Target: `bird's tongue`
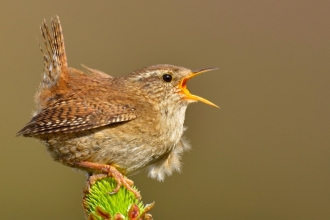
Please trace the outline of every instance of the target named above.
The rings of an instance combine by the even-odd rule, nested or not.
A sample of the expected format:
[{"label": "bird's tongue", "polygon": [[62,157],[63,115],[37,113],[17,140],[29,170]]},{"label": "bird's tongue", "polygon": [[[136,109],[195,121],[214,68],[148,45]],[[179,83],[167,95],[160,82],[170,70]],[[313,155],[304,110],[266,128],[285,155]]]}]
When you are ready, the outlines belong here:
[{"label": "bird's tongue", "polygon": [[204,68],[206,69],[202,69],[195,71],[194,71],[188,76],[182,80],[180,84],[180,88],[185,95],[187,99],[196,100],[196,101],[200,101],[206,104],[219,108],[218,106],[211,102],[201,97],[191,94],[187,88],[187,84],[188,80],[202,73],[218,69],[219,68]]}]

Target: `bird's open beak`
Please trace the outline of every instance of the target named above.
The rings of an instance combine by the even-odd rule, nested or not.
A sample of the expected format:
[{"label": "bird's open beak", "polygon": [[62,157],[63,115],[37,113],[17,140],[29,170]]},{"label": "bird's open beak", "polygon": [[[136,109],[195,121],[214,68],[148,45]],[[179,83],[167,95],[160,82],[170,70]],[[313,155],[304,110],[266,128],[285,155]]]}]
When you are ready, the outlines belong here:
[{"label": "bird's open beak", "polygon": [[218,106],[211,102],[205,99],[195,95],[192,95],[187,88],[187,84],[188,80],[202,73],[218,69],[219,68],[203,68],[205,69],[201,69],[194,71],[192,71],[191,74],[186,77],[180,82],[179,87],[181,90],[185,95],[187,99],[195,100],[200,101],[206,104],[219,108]]}]

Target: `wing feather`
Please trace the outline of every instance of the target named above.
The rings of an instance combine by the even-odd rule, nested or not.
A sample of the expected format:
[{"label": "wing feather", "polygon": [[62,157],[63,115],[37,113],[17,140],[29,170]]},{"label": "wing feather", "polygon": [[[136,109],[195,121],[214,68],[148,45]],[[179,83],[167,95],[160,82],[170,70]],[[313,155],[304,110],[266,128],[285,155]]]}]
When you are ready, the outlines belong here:
[{"label": "wing feather", "polygon": [[71,101],[61,101],[50,107],[44,109],[30,120],[31,121],[22,129],[16,135],[31,136],[42,134],[60,132],[67,133],[76,132],[99,127],[115,123],[123,122],[135,119],[137,117],[135,109],[132,106],[115,103],[89,103]]}]

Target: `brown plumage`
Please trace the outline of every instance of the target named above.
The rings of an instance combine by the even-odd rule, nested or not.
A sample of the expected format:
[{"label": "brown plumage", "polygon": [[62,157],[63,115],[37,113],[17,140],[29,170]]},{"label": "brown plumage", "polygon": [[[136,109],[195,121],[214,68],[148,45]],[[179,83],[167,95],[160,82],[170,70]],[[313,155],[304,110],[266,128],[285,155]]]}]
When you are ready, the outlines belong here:
[{"label": "brown plumage", "polygon": [[[44,60],[44,73],[43,80],[35,97],[37,108],[32,119],[24,128],[19,131],[18,135],[36,138],[46,145],[54,159],[66,165],[94,173],[96,169],[104,169],[104,165],[114,167],[124,174],[130,174],[147,167],[149,171],[149,176],[161,180],[175,170],[180,170],[180,162],[181,154],[190,147],[182,136],[184,129],[183,123],[186,109],[190,102],[201,101],[216,106],[203,98],[190,94],[186,87],[187,81],[200,73],[215,69],[211,68],[194,71],[181,67],[166,64],[150,66],[120,77],[112,77],[100,71],[86,67],[84,72],[68,67],[61,24],[57,16],[51,22],[51,31],[47,26],[45,20],[41,26],[41,31],[45,44],[46,50],[41,49]],[[122,178],[124,186],[130,187]]]}]

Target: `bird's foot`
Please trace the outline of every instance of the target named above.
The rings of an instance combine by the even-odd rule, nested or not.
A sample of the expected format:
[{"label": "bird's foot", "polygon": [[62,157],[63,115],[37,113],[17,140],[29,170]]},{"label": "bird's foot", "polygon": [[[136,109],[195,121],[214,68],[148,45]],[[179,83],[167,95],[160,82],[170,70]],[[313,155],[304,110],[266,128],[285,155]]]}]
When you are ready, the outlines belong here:
[{"label": "bird's foot", "polygon": [[132,192],[135,196],[138,199],[142,198],[141,197],[140,193],[136,190],[132,188],[132,187],[134,183],[133,181],[129,179],[120,172],[118,170],[114,165],[101,164],[84,161],[78,163],[79,166],[95,170],[99,170],[107,174],[98,174],[92,175],[89,179],[87,184],[90,186],[86,187],[89,189],[91,185],[95,183],[98,180],[103,178],[107,176],[114,178],[117,183],[117,185],[115,189],[111,192],[108,193],[110,194],[114,194],[118,192],[121,186],[125,186],[127,190]]},{"label": "bird's foot", "polygon": [[108,175],[106,174],[92,174],[88,176],[88,179],[86,183],[86,188],[84,189],[88,192],[90,192],[91,188],[91,186],[95,184],[97,180],[100,180],[106,177],[108,177]]}]

